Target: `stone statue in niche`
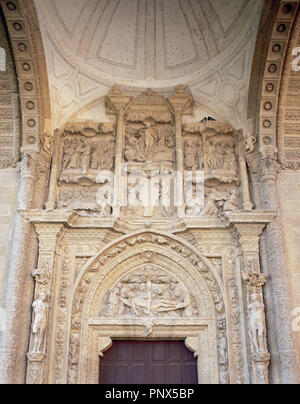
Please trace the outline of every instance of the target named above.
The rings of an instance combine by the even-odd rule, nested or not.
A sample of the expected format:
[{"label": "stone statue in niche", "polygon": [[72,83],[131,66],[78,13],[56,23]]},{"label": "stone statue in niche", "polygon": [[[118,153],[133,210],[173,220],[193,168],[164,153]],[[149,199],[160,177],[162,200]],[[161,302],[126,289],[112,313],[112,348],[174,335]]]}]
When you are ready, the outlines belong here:
[{"label": "stone statue in niche", "polygon": [[32,308],[33,306],[34,317],[32,329],[33,336],[33,340],[32,353],[42,353],[43,349],[46,327],[47,323],[48,299],[48,295],[46,291],[42,289],[39,296],[33,303]]},{"label": "stone statue in niche", "polygon": [[249,321],[251,337],[252,342],[256,353],[260,353],[267,352],[266,345],[265,313],[265,307],[263,303],[261,298],[258,293],[252,293],[250,298],[251,300],[248,307],[249,309]]},{"label": "stone statue in niche", "polygon": [[165,318],[192,317],[197,316],[197,311],[194,307],[189,292],[176,280],[163,271],[148,265],[143,271],[139,271],[122,279],[112,290],[109,294],[103,313],[106,317],[112,318],[129,317],[154,317]]}]

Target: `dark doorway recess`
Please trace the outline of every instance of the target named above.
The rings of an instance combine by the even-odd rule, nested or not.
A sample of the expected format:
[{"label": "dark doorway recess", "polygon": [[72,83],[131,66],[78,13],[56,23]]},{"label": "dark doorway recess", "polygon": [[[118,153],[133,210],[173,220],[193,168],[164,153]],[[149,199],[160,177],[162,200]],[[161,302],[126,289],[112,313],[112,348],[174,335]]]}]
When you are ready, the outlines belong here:
[{"label": "dark doorway recess", "polygon": [[194,354],[187,349],[183,341],[114,341],[112,347],[104,353],[104,357],[100,361],[100,369],[99,384],[197,384],[197,361],[194,357]]}]

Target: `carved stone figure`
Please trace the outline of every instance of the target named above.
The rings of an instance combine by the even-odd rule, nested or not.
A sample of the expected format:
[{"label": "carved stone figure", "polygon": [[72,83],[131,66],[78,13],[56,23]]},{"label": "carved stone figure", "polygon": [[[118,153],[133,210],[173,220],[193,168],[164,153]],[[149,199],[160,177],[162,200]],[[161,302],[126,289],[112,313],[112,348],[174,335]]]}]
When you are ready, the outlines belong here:
[{"label": "carved stone figure", "polygon": [[217,207],[216,202],[222,200],[222,196],[221,198],[220,193],[217,189],[212,189],[208,196],[206,201],[205,204],[205,208],[203,212],[203,216],[218,216],[219,212],[219,208]]},{"label": "carved stone figure", "polygon": [[255,352],[266,352],[266,345],[265,340],[266,336],[265,321],[265,307],[257,293],[253,293],[251,296],[251,302],[249,305],[249,321],[251,337],[251,340],[253,344]]},{"label": "carved stone figure", "polygon": [[257,143],[257,139],[256,136],[254,136],[252,132],[247,132],[244,138],[244,142],[245,148],[246,153],[249,154],[254,152],[256,143]]},{"label": "carved stone figure", "polygon": [[157,132],[154,127],[155,122],[154,120],[149,118],[145,120],[145,129],[142,129],[141,133],[142,133],[144,137],[145,151],[145,156],[146,160],[151,160],[152,154],[153,153],[155,144],[158,144],[159,138],[159,136]]},{"label": "carved stone figure", "polygon": [[238,209],[238,202],[239,194],[237,190],[235,189],[228,191],[227,190],[223,191],[216,188],[213,188],[207,196],[205,203],[205,208],[202,215],[205,216],[217,216],[223,212],[233,211]]},{"label": "carved stone figure", "polygon": [[126,161],[141,162],[145,162],[146,158],[144,154],[143,140],[141,135],[140,132],[140,128],[136,133],[135,131],[135,127],[127,127],[126,131],[127,133],[126,141],[126,145],[124,154]]},{"label": "carved stone figure", "polygon": [[32,351],[35,353],[39,353],[43,352],[43,347],[46,328],[47,323],[48,299],[48,295],[46,291],[42,290],[39,296],[33,303],[34,319],[32,329],[33,337],[33,344]]},{"label": "carved stone figure", "polygon": [[192,304],[191,296],[178,282],[172,279],[163,270],[156,270],[149,266],[142,272],[138,272],[122,279],[110,293],[103,314],[108,317],[125,317],[129,316],[140,317],[191,317],[197,314]]},{"label": "carved stone figure", "polygon": [[192,141],[190,140],[188,140],[185,144],[184,156],[185,158],[185,168],[188,170],[194,170],[196,166],[196,155],[197,151]]},{"label": "carved stone figure", "polygon": [[102,141],[104,142],[94,144],[93,150],[91,154],[91,169],[98,170],[111,170],[113,169],[114,161],[114,147],[113,149],[114,142],[112,141]]},{"label": "carved stone figure", "polygon": [[234,189],[229,193],[228,200],[224,203],[223,208],[223,210],[224,212],[233,211],[238,209],[238,202],[239,194],[237,190],[235,189]]}]

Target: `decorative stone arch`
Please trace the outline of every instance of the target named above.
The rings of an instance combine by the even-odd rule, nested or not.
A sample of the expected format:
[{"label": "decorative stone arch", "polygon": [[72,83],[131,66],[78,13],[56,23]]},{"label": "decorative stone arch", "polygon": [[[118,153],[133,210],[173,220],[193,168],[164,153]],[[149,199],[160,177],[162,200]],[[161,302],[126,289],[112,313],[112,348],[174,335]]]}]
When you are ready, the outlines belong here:
[{"label": "decorative stone arch", "polygon": [[[187,347],[194,352],[198,360],[198,369],[199,383],[210,383],[229,382],[228,363],[224,363],[220,357],[220,341],[224,342],[224,338],[226,327],[226,319],[222,280],[208,260],[204,257],[191,245],[175,236],[160,232],[150,231],[141,231],[120,238],[107,246],[82,269],[74,285],[71,324],[70,347],[68,383],[97,383],[99,379],[99,357],[111,346],[113,338],[138,339],[184,339]],[[142,316],[138,317],[130,316],[110,318],[101,315],[110,291],[126,276],[148,266],[169,274],[185,287],[192,299],[196,307],[197,315],[193,314],[192,318],[178,317]]]},{"label": "decorative stone arch", "polygon": [[0,372],[0,383],[24,383],[25,379],[26,359],[26,354],[28,347],[29,329],[33,289],[34,284],[27,275],[34,269],[37,253],[37,242],[33,227],[23,218],[19,211],[34,208],[43,208],[45,202],[52,151],[52,138],[50,99],[46,63],[41,34],[33,0],[11,1],[1,0],[0,4],[7,28],[16,75],[13,91],[13,101],[15,125],[13,147],[8,155],[8,150],[1,150],[0,168],[16,168],[20,177],[17,200],[18,202],[14,222],[13,244],[7,272],[6,287],[6,295],[3,303],[6,309],[7,315],[6,333],[2,334],[0,343],[1,347],[0,360],[2,372]]},{"label": "decorative stone arch", "polygon": [[[286,111],[284,106],[287,99],[286,94],[288,87],[289,77],[293,77],[292,66],[292,50],[297,38],[299,15],[299,0],[278,2],[273,0],[265,3],[257,39],[256,48],[252,64],[252,73],[249,90],[248,109],[249,129],[245,136],[246,154],[254,205],[255,209],[280,211],[279,179],[281,170],[287,168],[297,168],[297,161],[295,165],[286,159],[283,141],[286,125]],[[289,280],[287,274],[287,266],[284,248],[282,224],[279,215],[273,222],[268,225],[262,235],[260,243],[260,252],[262,257],[266,257],[262,262],[262,272],[268,276],[270,280],[265,287],[266,320],[268,332],[268,343],[272,356],[280,359],[271,361],[269,376],[271,384],[292,383],[297,383],[299,379],[299,371],[296,362],[289,359],[297,357],[294,334],[289,325],[292,321],[291,316],[291,305]],[[280,299],[275,292],[278,284],[284,291],[284,298]],[[296,145],[292,143],[293,153],[297,154]],[[290,117],[293,125],[294,116],[291,112]],[[285,339],[281,338],[283,328]]]}]

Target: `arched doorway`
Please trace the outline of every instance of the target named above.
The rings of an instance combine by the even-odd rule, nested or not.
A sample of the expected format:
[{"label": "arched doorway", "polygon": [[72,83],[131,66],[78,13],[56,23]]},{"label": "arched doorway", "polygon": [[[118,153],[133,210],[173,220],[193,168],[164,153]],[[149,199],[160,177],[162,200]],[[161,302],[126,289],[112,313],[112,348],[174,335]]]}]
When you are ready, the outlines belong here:
[{"label": "arched doorway", "polygon": [[192,352],[187,349],[182,340],[115,340],[109,350],[105,352],[100,362],[99,384],[198,384],[197,361]]}]

